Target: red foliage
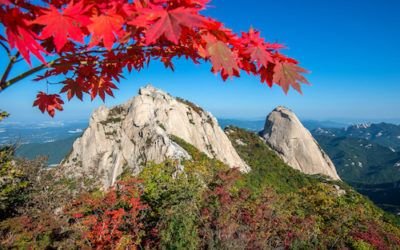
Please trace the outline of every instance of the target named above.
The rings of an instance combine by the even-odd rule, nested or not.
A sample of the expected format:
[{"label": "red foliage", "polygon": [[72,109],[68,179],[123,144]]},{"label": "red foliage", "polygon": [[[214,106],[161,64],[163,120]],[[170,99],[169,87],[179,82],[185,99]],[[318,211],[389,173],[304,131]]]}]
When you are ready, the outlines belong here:
[{"label": "red foliage", "polygon": [[38,42],[38,35],[30,27],[29,19],[30,17],[28,13],[24,13],[18,8],[11,8],[7,7],[0,9],[0,22],[4,25],[8,43],[11,49],[17,48],[25,60],[31,65],[30,53],[34,54],[40,61],[45,62],[45,60],[41,53],[45,53],[44,49]]},{"label": "red foliage", "polygon": [[[252,197],[251,192],[245,189],[238,189],[234,186],[239,177],[238,172],[234,170],[229,170],[231,171],[219,173],[212,189],[205,194],[205,201],[206,207],[203,208],[201,214],[202,220],[201,237],[204,238],[203,244],[208,244],[213,241],[224,248],[257,249],[272,248],[289,248],[292,244],[294,240],[308,241],[310,233],[313,229],[315,225],[315,220],[311,217],[306,217],[301,219],[295,216],[282,216],[277,213],[273,206],[277,201],[278,197],[274,191],[267,189],[258,198]],[[209,245],[205,245],[204,248],[209,248]]]},{"label": "red foliage", "polygon": [[49,115],[53,117],[56,109],[62,111],[63,109],[62,105],[64,102],[59,98],[61,97],[57,94],[53,94],[49,95],[43,92],[39,92],[37,95],[36,99],[34,102],[33,106],[38,106],[41,112],[43,113],[46,111]]},{"label": "red foliage", "polygon": [[75,224],[83,225],[83,237],[90,242],[91,247],[98,249],[112,249],[124,246],[129,246],[134,248],[140,244],[143,235],[144,226],[142,222],[142,212],[148,208],[140,199],[141,192],[138,185],[138,181],[134,179],[126,181],[122,181],[108,191],[104,197],[96,198],[91,195],[84,196],[77,201],[68,209],[68,213],[75,219]]},{"label": "red foliage", "polygon": [[380,250],[384,250],[388,249],[388,245],[395,246],[400,246],[400,239],[394,235],[385,231],[382,230],[382,226],[379,225],[373,222],[371,222],[366,224],[366,230],[362,231],[358,229],[360,231],[353,231],[351,235],[352,235],[353,238],[366,242],[373,246],[374,248]]},{"label": "red foliage", "polygon": [[[253,75],[260,77],[261,82],[266,82],[270,86],[277,84],[286,92],[292,87],[300,92],[300,83],[308,83],[303,74],[307,72],[298,66],[298,62],[281,54],[282,45],[269,43],[260,37],[260,33],[253,29],[239,36],[214,19],[203,16],[200,12],[206,8],[209,0],[138,0],[134,1],[120,0],[81,0],[69,1],[65,0],[34,2],[26,0],[0,2],[0,21],[5,31],[5,35],[0,37],[4,42],[8,43],[10,49],[16,48],[30,65],[30,53],[45,63],[44,54],[50,56],[45,68],[46,72],[36,80],[64,75],[67,80],[61,81],[64,86],[60,93],[67,93],[68,100],[75,96],[81,100],[86,92],[93,100],[97,95],[104,100],[106,95],[113,96],[113,92],[124,68],[139,70],[151,60],[160,60],[166,67],[174,69],[173,59],[182,56],[198,64],[200,60],[211,61],[212,71],[220,74],[225,81],[228,77],[239,76],[241,70]],[[2,88],[9,87],[5,82],[0,82]],[[52,102],[41,102],[42,106]],[[49,115],[55,115],[52,110]],[[44,106],[44,110],[50,110]]]},{"label": "red foliage", "polygon": [[49,9],[43,10],[43,14],[37,17],[31,24],[38,24],[44,26],[44,27],[41,33],[41,39],[46,39],[52,37],[57,51],[60,52],[61,50],[67,42],[68,38],[78,42],[83,43],[84,37],[85,35],[81,28],[86,26],[91,23],[89,17],[84,13],[88,11],[90,6],[86,7],[83,6],[83,2],[78,2],[75,6],[72,2],[65,7],[67,8],[61,8],[61,12],[55,7],[51,5]]}]

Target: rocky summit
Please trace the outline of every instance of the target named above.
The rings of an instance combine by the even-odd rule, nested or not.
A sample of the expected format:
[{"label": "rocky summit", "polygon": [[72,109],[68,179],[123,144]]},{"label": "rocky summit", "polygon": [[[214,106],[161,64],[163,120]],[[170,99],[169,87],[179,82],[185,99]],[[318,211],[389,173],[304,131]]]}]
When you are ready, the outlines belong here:
[{"label": "rocky summit", "polygon": [[171,136],[176,136],[191,144],[211,158],[216,158],[233,168],[237,168],[243,172],[248,172],[249,168],[236,152],[228,138],[218,124],[216,118],[196,105],[186,100],[174,97],[149,85],[140,89],[138,95],[126,103],[109,109],[103,106],[93,113],[88,127],[80,138],[74,142],[72,151],[61,163],[60,170],[62,174],[70,177],[85,176],[100,176],[100,180],[104,188],[110,187],[124,171],[128,171],[135,175],[139,173],[147,162],[159,163],[169,159],[183,160],[192,158],[186,151],[171,139]]},{"label": "rocky summit", "polygon": [[267,116],[264,128],[260,133],[268,145],[290,166],[307,174],[319,174],[327,176],[335,180],[339,180],[340,178],[337,173],[334,165],[328,155],[324,152],[308,130],[303,125],[294,113],[290,110],[284,107],[277,107]]}]

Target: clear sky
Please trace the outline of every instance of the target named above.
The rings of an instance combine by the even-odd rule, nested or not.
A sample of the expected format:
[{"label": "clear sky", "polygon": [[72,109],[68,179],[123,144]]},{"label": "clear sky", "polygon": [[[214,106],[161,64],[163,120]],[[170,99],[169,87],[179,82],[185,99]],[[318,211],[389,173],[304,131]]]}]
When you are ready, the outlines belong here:
[{"label": "clear sky", "polygon": [[[327,119],[356,121],[367,120],[400,120],[400,0],[392,0],[270,0],[214,0],[211,7],[203,13],[221,21],[236,32],[247,31],[250,26],[260,30],[266,40],[284,43],[289,49],[284,52],[299,60],[302,66],[313,72],[307,77],[313,86],[304,86],[303,96],[292,91],[286,96],[277,86],[271,89],[259,83],[258,78],[247,76],[244,72],[242,77],[224,82],[217,76],[210,72],[210,64],[195,65],[185,61],[176,61],[176,72],[165,70],[159,63],[152,63],[149,68],[140,73],[126,74],[127,80],[123,80],[119,86],[120,90],[115,92],[116,98],[108,98],[105,104],[109,106],[121,103],[134,96],[140,86],[150,83],[174,95],[188,99],[204,107],[218,117],[253,119],[264,118],[276,105],[284,105],[294,110],[301,118],[323,120]],[[41,121],[50,120],[47,115],[42,115],[36,108],[32,108],[32,103],[38,90],[45,90],[45,83],[33,83],[28,79],[0,93],[0,108],[12,114],[10,121]],[[91,102],[87,97],[85,102],[71,101],[65,105],[65,112],[57,113],[55,120],[78,120],[87,119],[92,111],[103,103],[99,101]],[[1,71],[6,67],[6,55],[1,50],[0,55]],[[23,64],[14,73],[28,68]],[[50,91],[57,91],[58,86],[51,86]]]}]

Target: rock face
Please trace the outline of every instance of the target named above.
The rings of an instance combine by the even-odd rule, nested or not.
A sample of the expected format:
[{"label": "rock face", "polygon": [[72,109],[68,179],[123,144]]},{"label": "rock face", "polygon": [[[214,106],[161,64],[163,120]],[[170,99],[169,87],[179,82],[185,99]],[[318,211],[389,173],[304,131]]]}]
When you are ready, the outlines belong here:
[{"label": "rock face", "polygon": [[200,150],[210,157],[220,160],[231,167],[236,167],[243,171],[249,171],[249,168],[236,152],[231,143],[212,115],[199,107],[185,100],[173,97],[168,94],[149,85],[139,90],[139,95],[122,105],[109,109],[103,106],[93,113],[88,127],[81,137],[74,142],[72,152],[61,164],[60,168],[63,175],[71,176],[90,175],[94,174],[100,177],[103,187],[106,188],[114,184],[117,178],[123,171],[127,170],[137,175],[145,163],[150,161],[159,163],[167,159],[190,159],[190,155],[181,147],[171,139],[170,135],[180,137]]},{"label": "rock face", "polygon": [[261,135],[269,146],[290,166],[307,174],[321,174],[336,180],[340,179],[337,173],[334,165],[328,156],[320,147],[309,131],[305,128],[294,113],[290,110],[283,107],[278,107],[267,116],[264,129],[261,133]]}]

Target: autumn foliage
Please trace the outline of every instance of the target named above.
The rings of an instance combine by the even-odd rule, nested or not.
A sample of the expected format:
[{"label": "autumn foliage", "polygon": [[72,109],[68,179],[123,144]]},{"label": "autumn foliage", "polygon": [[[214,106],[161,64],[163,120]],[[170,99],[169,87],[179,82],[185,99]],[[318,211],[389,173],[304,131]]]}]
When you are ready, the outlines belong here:
[{"label": "autumn foliage", "polygon": [[[252,166],[257,175],[245,174],[229,168],[216,160],[209,158],[182,140],[175,141],[191,155],[193,159],[181,162],[185,168],[179,168],[176,161],[171,160],[159,164],[148,163],[138,177],[132,177],[129,171],[124,172],[115,186],[102,191],[89,184],[87,179],[57,179],[57,173],[46,169],[39,178],[37,174],[27,178],[28,188],[22,194],[20,205],[14,205],[14,211],[0,220],[0,249],[11,249],[361,249],[398,249],[400,242],[400,222],[385,214],[362,196],[343,184],[302,174],[283,164],[279,158],[264,154],[268,148],[255,144],[261,140],[256,134],[230,128],[230,135],[243,135],[242,140],[247,146],[242,144],[239,152],[246,160],[253,159]],[[339,196],[333,185],[340,185],[347,193]],[[81,190],[80,185],[84,184],[93,187],[89,190]],[[249,147],[249,156],[244,155],[245,147]],[[27,170],[30,165],[23,165],[23,170]],[[288,181],[288,185],[278,185]],[[6,192],[3,197],[10,197]],[[277,172],[285,174],[280,176]]]},{"label": "autumn foliage", "polygon": [[[210,61],[212,65],[212,72],[221,74],[223,79],[240,75],[242,71],[257,77],[269,86],[277,84],[286,92],[292,87],[301,93],[300,83],[308,83],[302,74],[307,72],[298,65],[297,61],[282,54],[283,45],[267,42],[260,36],[260,32],[254,29],[238,34],[234,33],[220,22],[200,14],[209,4],[209,0],[137,0],[133,1],[115,0],[48,0],[32,2],[25,0],[1,0],[0,19],[5,34],[0,36],[0,43],[10,56],[10,62],[0,82],[0,91],[24,78],[40,71],[45,71],[35,79],[49,81],[53,78],[62,85],[60,93],[51,93],[40,92],[34,104],[42,111],[54,116],[56,110],[62,110],[62,102],[60,94],[65,93],[68,100],[76,97],[82,100],[84,95],[88,94],[92,100],[98,96],[104,101],[106,95],[113,96],[113,90],[117,89],[117,84],[123,76],[123,69],[140,71],[152,60],[159,60],[168,68],[174,69],[173,59],[183,57],[196,64],[202,61]],[[9,77],[10,69],[17,63],[20,56],[32,67],[29,71],[13,78]],[[33,67],[32,55],[42,63]]]},{"label": "autumn foliage", "polygon": [[112,249],[110,248],[124,249],[128,246],[135,246],[141,244],[141,239],[144,234],[144,225],[142,221],[143,215],[143,211],[149,207],[141,202],[141,192],[138,186],[139,182],[135,179],[130,179],[126,181],[120,181],[116,186],[112,188],[103,196],[98,197],[91,195],[87,195],[83,196],[77,201],[72,204],[67,211],[74,219],[73,223],[79,227],[82,232],[84,240],[89,243],[92,248],[97,249]]}]

